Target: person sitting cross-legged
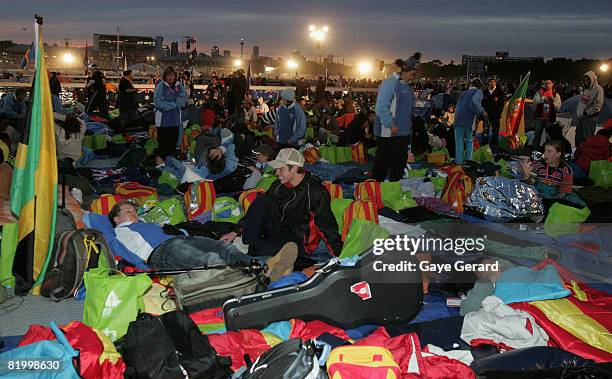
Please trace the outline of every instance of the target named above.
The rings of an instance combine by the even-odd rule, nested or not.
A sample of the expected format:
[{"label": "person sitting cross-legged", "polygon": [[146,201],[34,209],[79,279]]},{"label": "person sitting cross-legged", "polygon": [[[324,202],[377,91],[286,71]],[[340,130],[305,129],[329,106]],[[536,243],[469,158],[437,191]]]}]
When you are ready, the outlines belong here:
[{"label": "person sitting cross-legged", "polygon": [[296,255],[299,249],[301,258],[321,263],[341,254],[342,241],[338,231],[338,226],[330,206],[330,195],[320,180],[312,175],[304,169],[305,159],[297,149],[285,148],[280,151],[275,159],[267,164],[274,168],[278,177],[265,194],[259,194],[250,206],[246,215],[237,225],[236,230],[223,236],[221,240],[231,242],[241,233],[242,242],[249,245],[249,254],[256,256],[268,256],[289,250]]}]

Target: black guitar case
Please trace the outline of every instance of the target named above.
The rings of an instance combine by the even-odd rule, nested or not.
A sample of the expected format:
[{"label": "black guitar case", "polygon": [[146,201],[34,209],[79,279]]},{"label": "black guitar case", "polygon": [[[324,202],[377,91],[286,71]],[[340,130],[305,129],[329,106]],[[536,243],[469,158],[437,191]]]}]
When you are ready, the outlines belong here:
[{"label": "black guitar case", "polygon": [[[298,318],[305,321],[318,320],[346,329],[366,324],[386,325],[407,323],[416,316],[421,307],[423,299],[422,279],[417,259],[404,251],[387,251],[380,255],[376,255],[371,251],[364,253],[354,267],[344,267],[335,262],[330,262],[305,283],[244,296],[232,299],[224,303],[223,309],[227,331],[234,331],[244,329],[263,329],[273,322]],[[392,265],[396,270],[378,271],[386,265]],[[405,271],[397,271],[401,267]]]}]

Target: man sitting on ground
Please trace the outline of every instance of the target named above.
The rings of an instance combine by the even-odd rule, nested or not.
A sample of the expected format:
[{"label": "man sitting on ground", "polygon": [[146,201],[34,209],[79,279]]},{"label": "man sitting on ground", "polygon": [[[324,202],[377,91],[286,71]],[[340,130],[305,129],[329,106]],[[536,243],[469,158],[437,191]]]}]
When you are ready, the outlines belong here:
[{"label": "man sitting on ground", "polygon": [[259,194],[249,208],[247,214],[237,225],[236,230],[223,236],[222,241],[232,242],[238,234],[242,234],[242,242],[249,245],[249,254],[256,256],[269,256],[281,251],[299,252],[302,257],[308,258],[308,253],[321,253],[322,257],[309,256],[321,261],[340,255],[342,246],[337,223],[330,206],[330,196],[320,180],[303,169],[305,159],[300,152],[292,148],[287,148],[280,151],[275,160],[268,163],[276,170],[277,179],[270,187],[266,194]]},{"label": "man sitting on ground", "polygon": [[[111,210],[108,217],[115,230],[116,237],[127,249],[139,257],[150,266],[159,270],[175,270],[220,265],[232,265],[250,261],[253,258],[242,253],[234,246],[209,238],[201,236],[174,236],[166,234],[158,224],[142,222],[138,220],[136,208],[130,201],[119,201]],[[291,272],[296,257],[281,251],[276,257],[255,257],[262,263],[267,261],[269,269],[267,275],[271,281],[278,280],[281,276]]]},{"label": "man sitting on ground", "polygon": [[4,97],[0,106],[0,113],[8,116],[12,120],[23,120],[25,117],[27,111],[27,107],[25,103],[25,99],[27,94],[26,90],[22,88],[18,88],[14,94],[10,94]]}]

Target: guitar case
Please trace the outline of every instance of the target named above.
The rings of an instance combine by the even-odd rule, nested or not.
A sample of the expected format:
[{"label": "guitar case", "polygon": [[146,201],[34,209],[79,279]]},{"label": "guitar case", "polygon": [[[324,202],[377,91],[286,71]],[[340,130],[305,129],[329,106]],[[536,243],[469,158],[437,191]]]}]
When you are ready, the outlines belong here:
[{"label": "guitar case", "polygon": [[[321,269],[306,282],[299,284],[239,297],[226,301],[223,306],[226,327],[229,332],[244,329],[263,329],[273,322],[297,318],[305,321],[319,320],[338,327],[346,329],[366,324],[390,325],[407,323],[415,317],[422,306],[423,296],[422,280],[417,258],[403,251],[388,250],[377,256],[371,250],[363,254],[353,267],[340,266],[339,260],[333,260]],[[379,271],[385,267],[387,271]]]}]

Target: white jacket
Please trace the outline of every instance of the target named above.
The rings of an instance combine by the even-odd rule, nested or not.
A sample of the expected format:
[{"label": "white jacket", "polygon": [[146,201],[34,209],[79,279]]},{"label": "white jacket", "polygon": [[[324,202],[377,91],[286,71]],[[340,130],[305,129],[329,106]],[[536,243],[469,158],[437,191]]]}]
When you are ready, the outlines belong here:
[{"label": "white jacket", "polygon": [[[586,88],[582,91],[581,98],[576,109],[576,115],[578,118],[589,117],[601,111],[604,101],[604,92],[602,87],[598,84],[596,75],[593,71],[589,71],[583,75],[587,76],[591,79],[591,84],[589,88]],[[584,114],[586,110],[586,115]]]},{"label": "white jacket", "polygon": [[480,342],[493,343],[506,350],[520,348],[536,346],[548,346],[549,335],[538,325],[533,317],[529,313],[512,308],[504,304],[500,298],[493,296],[489,296],[482,301],[482,310],[468,313],[464,318],[461,334],[461,339],[473,346],[478,344],[479,340],[484,340]]}]

